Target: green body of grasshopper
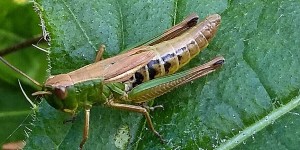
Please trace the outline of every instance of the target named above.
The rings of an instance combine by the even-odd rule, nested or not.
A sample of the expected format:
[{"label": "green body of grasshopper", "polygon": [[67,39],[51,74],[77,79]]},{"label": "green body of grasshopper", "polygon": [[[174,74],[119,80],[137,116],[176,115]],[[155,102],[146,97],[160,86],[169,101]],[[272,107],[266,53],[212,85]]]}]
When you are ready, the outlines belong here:
[{"label": "green body of grasshopper", "polygon": [[99,54],[96,59],[96,62],[69,73],[56,75],[49,77],[40,91],[33,93],[33,95],[39,95],[44,97],[51,106],[62,111],[70,113],[74,115],[80,107],[84,109],[86,118],[82,142],[80,143],[80,147],[82,148],[88,136],[89,124],[89,111],[93,104],[97,103],[104,104],[111,107],[132,111],[144,114],[151,129],[156,135],[160,137],[159,133],[154,129],[147,109],[141,106],[133,104],[146,102],[167,92],[178,86],[196,79],[213,71],[224,63],[224,57],[218,57],[205,64],[177,74],[172,74],[185,64],[207,46],[209,42],[215,34],[219,25],[221,17],[216,14],[208,17],[197,25],[197,15],[191,15],[182,22],[168,30],[160,37],[142,46],[133,49],[129,51],[113,57],[100,61],[101,55],[104,49],[100,49]]}]

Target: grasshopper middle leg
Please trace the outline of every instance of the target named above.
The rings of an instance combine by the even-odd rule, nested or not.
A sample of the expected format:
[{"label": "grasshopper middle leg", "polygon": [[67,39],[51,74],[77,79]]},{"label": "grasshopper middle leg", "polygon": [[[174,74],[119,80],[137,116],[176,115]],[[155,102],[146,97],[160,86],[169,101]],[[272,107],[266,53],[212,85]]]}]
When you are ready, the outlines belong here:
[{"label": "grasshopper middle leg", "polygon": [[103,55],[103,54],[105,50],[105,45],[100,45],[99,50],[97,52],[96,59],[95,57],[95,62],[101,61],[103,58],[102,59]]}]

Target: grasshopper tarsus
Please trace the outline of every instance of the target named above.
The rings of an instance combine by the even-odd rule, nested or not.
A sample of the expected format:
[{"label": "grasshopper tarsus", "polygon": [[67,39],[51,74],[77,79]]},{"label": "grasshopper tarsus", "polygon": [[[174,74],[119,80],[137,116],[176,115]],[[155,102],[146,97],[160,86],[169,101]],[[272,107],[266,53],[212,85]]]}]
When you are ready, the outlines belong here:
[{"label": "grasshopper tarsus", "polygon": [[161,144],[166,144],[167,142],[161,135],[159,138]]},{"label": "grasshopper tarsus", "polygon": [[163,105],[155,105],[157,106],[152,106],[148,108],[150,111],[153,111],[158,108],[161,109],[163,109],[164,111],[164,109]]},{"label": "grasshopper tarsus", "polygon": [[156,131],[154,132],[153,130],[154,133],[163,145],[164,143],[165,145],[166,141],[161,134],[158,134],[160,133]]},{"label": "grasshopper tarsus", "polygon": [[163,145],[164,143],[165,145],[166,141],[160,133],[153,128],[150,127],[153,132]]},{"label": "grasshopper tarsus", "polygon": [[164,109],[163,105],[149,106],[148,107],[147,103],[142,103],[142,107],[146,108],[148,111],[153,111],[158,108],[159,109],[163,109],[164,111]]}]

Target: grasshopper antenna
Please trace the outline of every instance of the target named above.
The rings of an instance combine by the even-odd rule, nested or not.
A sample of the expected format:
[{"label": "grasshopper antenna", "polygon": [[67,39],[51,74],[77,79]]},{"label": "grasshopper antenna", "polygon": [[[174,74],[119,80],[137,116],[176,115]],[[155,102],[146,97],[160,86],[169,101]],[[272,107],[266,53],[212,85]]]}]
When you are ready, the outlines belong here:
[{"label": "grasshopper antenna", "polygon": [[32,46],[44,52],[49,53],[49,51],[40,47],[39,47],[36,45],[32,44]]},{"label": "grasshopper antenna", "polygon": [[35,84],[40,87],[42,87],[42,85],[38,82],[27,75],[23,72],[12,65],[8,62],[2,57],[0,55],[0,60],[12,69],[25,77],[31,81]]},{"label": "grasshopper antenna", "polygon": [[29,98],[26,94],[22,87],[22,86],[19,79],[18,78],[18,82],[21,90],[23,94],[27,100],[32,106],[33,109],[37,108],[37,107]]}]

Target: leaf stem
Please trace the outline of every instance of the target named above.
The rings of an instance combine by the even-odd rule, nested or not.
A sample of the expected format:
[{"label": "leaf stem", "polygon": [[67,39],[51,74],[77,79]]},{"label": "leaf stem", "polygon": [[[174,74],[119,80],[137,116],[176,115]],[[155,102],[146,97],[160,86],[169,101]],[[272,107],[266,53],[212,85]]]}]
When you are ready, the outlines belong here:
[{"label": "leaf stem", "polygon": [[244,141],[249,137],[260,131],[266,127],[267,126],[274,123],[276,119],[277,119],[289,112],[295,108],[300,105],[300,95],[299,95],[296,97],[288,103],[274,110],[266,116],[258,121],[252,125],[246,128],[242,131],[241,131],[236,135],[230,139],[220,145],[217,149],[218,150],[226,150],[231,149],[235,147]]},{"label": "leaf stem", "polygon": [[31,46],[33,44],[35,44],[40,41],[43,42],[44,40],[43,41],[43,36],[38,36],[30,39],[28,39],[24,41],[14,45],[10,47],[8,47],[4,49],[0,50],[0,56],[3,56],[19,50],[23,48],[25,48]]}]

